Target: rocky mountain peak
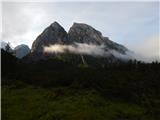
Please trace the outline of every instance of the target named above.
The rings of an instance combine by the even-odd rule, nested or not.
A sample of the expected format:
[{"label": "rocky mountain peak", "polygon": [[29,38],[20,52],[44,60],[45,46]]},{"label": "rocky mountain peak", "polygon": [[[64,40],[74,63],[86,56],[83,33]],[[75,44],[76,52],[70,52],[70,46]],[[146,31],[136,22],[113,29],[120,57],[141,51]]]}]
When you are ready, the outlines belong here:
[{"label": "rocky mountain peak", "polygon": [[61,29],[65,30],[64,29],[58,22],[53,22],[49,27],[53,29],[54,31],[54,29],[57,30],[63,30]]},{"label": "rocky mountain peak", "polygon": [[49,46],[49,45],[57,43],[58,44],[63,44],[67,43],[67,39],[68,37],[67,33],[64,29],[59,23],[55,22],[53,23],[42,32],[36,39],[33,43],[32,46],[32,52],[43,52],[43,47],[45,46]]},{"label": "rocky mountain peak", "polygon": [[89,25],[82,23],[74,23],[70,29],[68,33],[69,39],[72,41],[82,43],[86,43],[91,44],[89,43],[96,44],[101,44],[103,42],[103,38],[101,32],[100,32]]},{"label": "rocky mountain peak", "polygon": [[61,25],[56,21],[52,23],[51,26],[56,26],[61,27]]},{"label": "rocky mountain peak", "polygon": [[[87,44],[93,46],[97,46],[98,48],[101,46],[103,46],[103,51],[107,52],[111,54],[114,52],[116,52],[119,54],[125,54],[128,49],[122,45],[116,43],[112,41],[107,37],[104,37],[101,32],[97,30],[91,26],[83,23],[73,23],[73,24],[67,33],[64,29],[59,23],[55,22],[54,22],[43,31],[32,44],[32,48],[31,53],[33,53],[33,56],[38,56],[37,59],[41,54],[43,59],[44,53],[43,49],[45,46],[49,46],[55,44],[63,44],[72,46],[79,45],[85,45]],[[114,56],[113,54],[112,56]]]},{"label": "rocky mountain peak", "polygon": [[71,28],[75,28],[84,29],[91,29],[89,30],[94,29],[95,30],[93,27],[89,25],[84,23],[80,23],[74,22]]}]

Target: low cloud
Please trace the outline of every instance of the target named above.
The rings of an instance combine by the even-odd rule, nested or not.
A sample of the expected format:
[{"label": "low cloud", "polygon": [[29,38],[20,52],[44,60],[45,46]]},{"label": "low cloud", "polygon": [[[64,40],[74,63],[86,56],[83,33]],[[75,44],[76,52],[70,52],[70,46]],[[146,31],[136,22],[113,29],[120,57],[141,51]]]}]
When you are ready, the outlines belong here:
[{"label": "low cloud", "polygon": [[[147,42],[145,47],[141,46],[139,49],[145,49],[139,51],[144,51],[143,55],[138,52],[126,51],[125,54],[121,54],[121,53],[117,51],[112,49],[106,50],[107,46],[103,45],[105,44],[99,45],[92,44],[80,43],[75,43],[71,45],[66,45],[56,44],[44,47],[44,52],[49,53],[63,53],[67,52],[75,54],[88,55],[89,55],[97,57],[107,57],[111,55],[115,56],[115,57],[120,59],[127,60],[131,59],[134,60],[134,59],[146,62],[159,61],[160,61],[158,55],[157,51],[154,52],[155,47],[151,46],[152,45],[151,42],[148,43]],[[150,57],[150,56],[152,52],[155,53],[151,55],[153,55],[153,57]],[[148,46],[147,48],[147,44],[150,44]],[[152,40],[148,40],[150,41]],[[138,49],[138,45],[137,48]],[[152,50],[153,48],[153,51]]]},{"label": "low cloud", "polygon": [[75,43],[72,45],[64,45],[58,44],[52,45],[48,47],[44,47],[44,52],[53,53],[63,53],[68,52],[76,54],[83,54],[97,56],[104,56],[105,54],[105,50],[104,52],[105,45],[101,45],[87,44],[83,43],[85,44],[79,43]]},{"label": "low cloud", "polygon": [[147,62],[158,61],[160,62],[160,47],[159,49],[160,44],[160,40],[159,36],[154,36],[139,42],[139,44],[132,44],[128,45],[129,48],[133,50],[134,50],[135,53],[131,54],[138,60],[139,60]]},{"label": "low cloud", "polygon": [[132,57],[131,55],[127,54],[125,55],[118,52],[114,50],[105,50],[106,46],[104,44],[100,45],[91,44],[81,43],[75,43],[71,45],[63,45],[57,44],[45,47],[44,48],[44,52],[49,53],[63,53],[67,52],[76,54],[80,54],[89,55],[97,57],[107,57],[111,55],[113,55],[118,58],[123,59],[131,59]]}]

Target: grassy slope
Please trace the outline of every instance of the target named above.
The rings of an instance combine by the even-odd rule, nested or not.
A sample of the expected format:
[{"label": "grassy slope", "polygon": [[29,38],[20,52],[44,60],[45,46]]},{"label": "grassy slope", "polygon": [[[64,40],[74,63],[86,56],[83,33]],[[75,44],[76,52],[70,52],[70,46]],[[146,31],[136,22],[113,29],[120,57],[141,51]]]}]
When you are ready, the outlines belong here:
[{"label": "grassy slope", "polygon": [[107,99],[105,99],[94,90],[84,89],[86,90],[78,90],[70,88],[54,88],[50,89],[30,86],[25,86],[18,88],[13,85],[11,86],[4,85],[6,86],[2,86],[2,120],[153,120],[153,118],[146,114],[146,112],[145,108],[138,106],[138,105],[125,102],[119,102]]}]

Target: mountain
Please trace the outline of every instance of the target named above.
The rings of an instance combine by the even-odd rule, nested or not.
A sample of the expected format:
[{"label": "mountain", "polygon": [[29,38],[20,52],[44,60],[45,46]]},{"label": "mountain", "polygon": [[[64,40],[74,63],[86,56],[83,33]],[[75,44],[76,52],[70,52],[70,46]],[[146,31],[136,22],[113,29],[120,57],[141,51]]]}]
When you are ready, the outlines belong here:
[{"label": "mountain", "polygon": [[28,54],[30,53],[30,49],[27,45],[23,44],[16,46],[13,50],[10,46],[10,44],[3,41],[1,41],[1,49],[2,49],[7,52],[15,56],[16,56],[16,57],[21,59],[22,58]]},{"label": "mountain", "polygon": [[[107,37],[104,37],[101,32],[97,30],[91,26],[83,23],[73,23],[73,24],[67,33],[63,27],[58,23],[54,22],[43,31],[36,39],[33,43],[32,45],[31,52],[26,58],[35,59],[33,60],[46,59],[51,58],[51,57],[50,53],[45,53],[44,51],[44,47],[48,47],[52,45],[60,45],[55,49],[62,49],[63,52],[63,56],[67,56],[65,54],[71,53],[68,55],[73,57],[73,54],[77,54],[76,59],[78,55],[79,57],[84,59],[82,61],[85,61],[84,58],[88,58],[91,57],[95,58],[95,52],[96,54],[96,60],[98,56],[104,59],[105,57],[105,61],[117,61],[117,59],[120,59],[124,57],[129,50],[125,47],[124,46],[119,44],[112,41]],[[55,55],[53,51],[52,56],[53,57],[61,56],[62,53],[57,54],[57,51]]]},{"label": "mountain", "polygon": [[1,49],[5,50],[5,48],[7,45],[7,43],[3,41],[1,41]]},{"label": "mountain", "polygon": [[1,46],[1,50],[2,49],[10,53],[13,53],[13,49],[11,47],[9,41],[8,43],[3,41],[0,42]]},{"label": "mountain", "polygon": [[94,44],[99,45],[104,43],[104,40],[102,35],[101,32],[100,32],[96,30],[92,27],[86,24],[80,23],[74,23],[70,29],[68,33],[69,39],[73,42],[81,43]]},{"label": "mountain", "polygon": [[27,45],[23,44],[19,45],[14,48],[14,55],[18,58],[22,58],[28,54],[30,53],[30,49]]},{"label": "mountain", "polygon": [[110,40],[109,39],[108,37],[103,37],[101,32],[86,24],[80,23],[74,23],[72,27],[70,29],[68,33],[69,39],[74,42],[80,43],[84,43],[91,44],[100,45],[104,44],[105,45],[105,49],[108,50],[114,50],[121,53],[121,54],[125,54],[126,50],[127,51],[129,50],[125,47]]},{"label": "mountain", "polygon": [[59,23],[55,22],[54,22],[41,33],[34,42],[33,42],[31,51],[34,52],[39,52],[39,53],[43,52],[43,48],[44,46],[48,46],[52,44],[62,44],[66,42],[67,42],[67,40],[68,36],[66,31],[64,29]]}]

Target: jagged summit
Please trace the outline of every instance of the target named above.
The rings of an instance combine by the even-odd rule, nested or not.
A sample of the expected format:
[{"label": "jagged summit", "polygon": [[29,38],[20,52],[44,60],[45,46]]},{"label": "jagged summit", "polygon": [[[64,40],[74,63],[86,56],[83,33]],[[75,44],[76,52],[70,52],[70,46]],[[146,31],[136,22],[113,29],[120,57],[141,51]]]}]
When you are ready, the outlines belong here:
[{"label": "jagged summit", "polygon": [[[70,29],[69,28],[68,34],[65,30],[58,22],[54,22],[46,28],[36,39],[33,43],[32,45],[32,49],[31,50],[32,56],[37,56],[35,57],[41,56],[43,59],[44,47],[56,44],[65,45],[71,45],[69,46],[76,45],[81,45],[82,47],[82,44],[87,45],[93,45],[98,47],[103,45],[103,50],[100,51],[105,51],[105,52],[110,54],[109,56],[113,56],[115,55],[112,55],[112,52],[120,54],[125,54],[128,49],[122,45],[119,44],[112,41],[107,37],[104,37],[101,32],[97,30],[91,26],[84,23],[78,23],[74,22]],[[38,53],[42,53],[41,55]],[[74,54],[76,51],[75,49]],[[90,46],[92,47],[94,46]],[[38,59],[37,57],[36,59]],[[34,53],[36,54],[33,54]]]},{"label": "jagged summit", "polygon": [[33,43],[32,46],[32,52],[43,52],[43,48],[44,46],[48,46],[52,44],[58,43],[59,44],[63,44],[67,42],[67,33],[64,29],[59,23],[55,22],[53,23],[42,32],[36,39]]},{"label": "jagged summit", "polygon": [[80,23],[74,22],[72,26],[71,25],[71,29],[73,27],[78,27],[84,29],[92,29],[96,30],[91,26],[89,25],[84,23]]},{"label": "jagged summit", "polygon": [[56,22],[54,22],[49,26],[55,29],[63,28],[59,23],[55,21]]},{"label": "jagged summit", "polygon": [[69,38],[70,40],[75,42],[86,43],[91,44],[89,43],[96,44],[102,44],[103,40],[103,38],[101,32],[100,32],[89,25],[82,23],[74,23],[70,29],[68,33]]},{"label": "jagged summit", "polygon": [[71,28],[69,29],[74,29],[74,28],[83,30],[87,30],[90,31],[88,30],[96,32],[101,36],[102,36],[102,33],[91,26],[87,24],[83,23],[80,23],[74,22]]},{"label": "jagged summit", "polygon": [[125,53],[128,49],[122,45],[119,44],[112,41],[107,37],[104,37],[101,32],[97,30],[91,26],[83,23],[73,23],[73,24],[68,33],[69,39],[74,42],[83,43],[92,44],[101,45],[103,44],[107,47],[104,49],[109,50],[115,50],[123,54],[125,54]]}]

